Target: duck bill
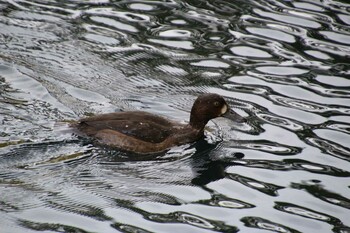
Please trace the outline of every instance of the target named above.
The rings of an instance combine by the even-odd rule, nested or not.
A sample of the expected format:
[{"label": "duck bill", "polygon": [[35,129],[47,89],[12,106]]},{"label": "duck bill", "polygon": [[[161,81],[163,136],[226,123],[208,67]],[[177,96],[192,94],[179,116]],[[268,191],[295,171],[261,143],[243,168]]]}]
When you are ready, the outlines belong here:
[{"label": "duck bill", "polygon": [[243,123],[247,121],[246,119],[234,111],[230,109],[226,111],[226,113],[221,116],[229,119],[235,122],[239,123]]}]

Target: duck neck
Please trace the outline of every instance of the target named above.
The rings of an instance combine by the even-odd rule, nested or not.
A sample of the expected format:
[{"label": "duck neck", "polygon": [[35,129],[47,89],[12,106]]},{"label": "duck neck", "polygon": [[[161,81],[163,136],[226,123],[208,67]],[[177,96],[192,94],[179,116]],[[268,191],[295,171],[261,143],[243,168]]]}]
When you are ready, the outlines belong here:
[{"label": "duck neck", "polygon": [[195,115],[191,114],[189,125],[193,128],[199,131],[204,131],[204,128],[207,123],[207,121],[204,121],[204,120],[194,116]]}]

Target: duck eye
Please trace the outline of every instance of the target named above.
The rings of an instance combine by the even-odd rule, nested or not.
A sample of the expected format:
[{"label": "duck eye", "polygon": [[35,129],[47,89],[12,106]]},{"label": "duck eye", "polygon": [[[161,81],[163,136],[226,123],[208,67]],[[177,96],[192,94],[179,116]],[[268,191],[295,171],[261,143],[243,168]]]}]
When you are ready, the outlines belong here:
[{"label": "duck eye", "polygon": [[215,107],[217,107],[221,104],[217,101],[215,101],[214,104]]}]

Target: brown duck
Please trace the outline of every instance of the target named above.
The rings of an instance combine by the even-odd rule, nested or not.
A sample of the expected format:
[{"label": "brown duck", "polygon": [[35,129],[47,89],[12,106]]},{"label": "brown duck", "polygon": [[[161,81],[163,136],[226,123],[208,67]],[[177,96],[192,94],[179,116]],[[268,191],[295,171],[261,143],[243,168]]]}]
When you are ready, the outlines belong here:
[{"label": "brown duck", "polygon": [[81,119],[75,126],[79,131],[88,136],[96,139],[99,143],[123,150],[141,154],[157,153],[165,151],[171,147],[194,142],[198,140],[204,136],[204,127],[210,120],[219,117],[228,117],[238,122],[244,122],[245,119],[231,110],[225,100],[220,95],[214,94],[203,94],[196,99],[191,110],[190,120],[188,124],[181,124],[153,114],[141,111],[136,111],[109,113]]}]

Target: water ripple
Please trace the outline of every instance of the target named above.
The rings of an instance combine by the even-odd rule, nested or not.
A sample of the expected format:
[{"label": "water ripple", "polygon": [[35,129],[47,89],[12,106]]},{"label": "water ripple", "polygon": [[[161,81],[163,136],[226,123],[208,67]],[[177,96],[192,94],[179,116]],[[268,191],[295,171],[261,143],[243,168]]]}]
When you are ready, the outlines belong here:
[{"label": "water ripple", "polygon": [[272,196],[278,196],[278,190],[283,189],[284,187],[271,184],[256,180],[248,177],[244,177],[240,175],[236,174],[229,174],[229,178],[238,182],[246,186],[256,190]]},{"label": "water ripple", "polygon": [[263,230],[267,230],[276,232],[289,233],[296,233],[301,232],[283,225],[273,222],[263,218],[255,217],[247,217],[249,216],[242,218],[241,220],[247,227],[259,229]]},{"label": "water ripple", "polygon": [[348,148],[342,146],[337,143],[333,142],[323,139],[316,137],[309,137],[304,140],[312,145],[318,148],[325,153],[332,155],[343,160],[348,161],[350,160],[350,153]]},{"label": "water ripple", "polygon": [[238,145],[239,147],[244,148],[257,150],[261,151],[278,155],[289,155],[298,154],[300,153],[302,149],[301,148],[284,145],[264,140],[258,140],[256,141],[240,141]]},{"label": "water ripple", "polygon": [[305,160],[297,159],[285,159],[281,161],[259,160],[245,160],[245,164],[242,164],[242,166],[257,168],[277,170],[281,171],[298,170],[306,171],[312,173],[321,174],[338,177],[350,177],[350,172],[345,170],[334,167],[329,165],[314,163]]},{"label": "water ripple", "polygon": [[304,216],[315,219],[322,220],[328,220],[328,218],[319,214],[313,213],[312,211],[308,211],[302,208],[300,208],[288,206],[289,207],[284,208],[284,211],[292,213],[299,215]]},{"label": "water ripple", "polygon": [[330,223],[334,226],[339,227],[343,227],[344,225],[343,224],[340,220],[326,214],[314,211],[304,207],[285,202],[276,202],[275,208],[281,211],[292,214],[321,221],[325,221]]},{"label": "water ripple", "polygon": [[350,200],[347,198],[337,193],[326,189],[320,184],[309,184],[305,182],[301,183],[294,183],[292,184],[292,188],[306,191],[306,192],[315,197],[325,202],[338,206],[342,207],[346,209],[350,209]]},{"label": "water ripple", "polygon": [[239,209],[254,208],[255,206],[249,203],[239,200],[230,198],[224,195],[219,194],[215,194],[208,200],[203,200],[199,202],[199,203],[212,206],[215,206],[227,208]]}]

